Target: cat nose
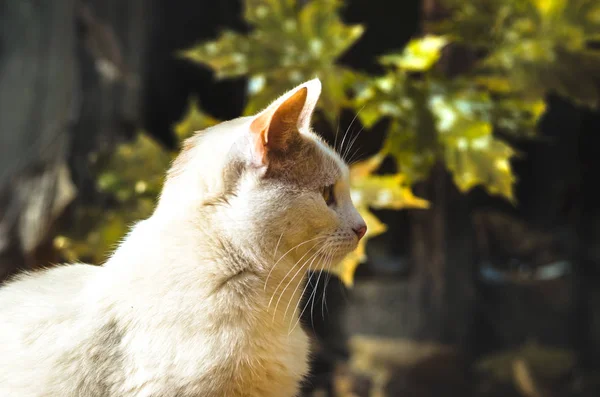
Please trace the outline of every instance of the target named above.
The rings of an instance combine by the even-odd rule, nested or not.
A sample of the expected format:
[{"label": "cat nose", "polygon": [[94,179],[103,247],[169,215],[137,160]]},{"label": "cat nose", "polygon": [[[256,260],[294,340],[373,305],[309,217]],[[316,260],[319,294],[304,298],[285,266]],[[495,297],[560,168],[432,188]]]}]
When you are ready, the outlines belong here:
[{"label": "cat nose", "polygon": [[356,234],[359,240],[366,234],[367,228],[365,224],[358,226],[360,227],[353,228],[353,230]]}]

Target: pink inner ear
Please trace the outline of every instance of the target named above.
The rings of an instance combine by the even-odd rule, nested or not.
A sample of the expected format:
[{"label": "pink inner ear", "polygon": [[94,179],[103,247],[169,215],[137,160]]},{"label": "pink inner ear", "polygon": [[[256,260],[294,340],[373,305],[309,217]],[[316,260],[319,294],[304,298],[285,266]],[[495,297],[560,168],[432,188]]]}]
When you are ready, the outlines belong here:
[{"label": "pink inner ear", "polygon": [[255,158],[259,164],[267,164],[267,151],[266,132],[268,129],[269,121],[271,117],[271,113],[267,112],[263,113],[253,120],[250,126],[251,133],[253,146],[253,154]]},{"label": "pink inner ear", "polygon": [[251,123],[250,128],[253,139],[253,147],[257,162],[261,164],[267,164],[269,152],[274,151],[285,152],[288,148],[290,142],[298,132],[299,124],[302,120],[302,115],[308,94],[308,87],[301,87],[282,100],[277,101],[255,118]]}]

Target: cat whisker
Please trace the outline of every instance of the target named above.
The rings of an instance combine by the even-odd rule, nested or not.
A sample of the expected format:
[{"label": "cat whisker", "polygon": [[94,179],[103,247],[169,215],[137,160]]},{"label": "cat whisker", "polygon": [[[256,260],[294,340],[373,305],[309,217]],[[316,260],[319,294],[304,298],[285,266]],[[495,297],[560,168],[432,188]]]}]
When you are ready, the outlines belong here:
[{"label": "cat whisker", "polygon": [[[325,312],[326,310],[328,314],[328,310],[326,298],[327,287],[333,277],[332,268],[333,264],[334,266],[333,257],[332,260],[328,263],[327,270],[327,277],[326,284],[324,288],[323,297],[323,303],[325,307]],[[347,303],[348,301],[347,296],[344,294],[347,293],[343,290],[341,290]],[[322,309],[323,316],[323,320],[325,320],[323,311],[323,307]]]},{"label": "cat whisker", "polygon": [[331,279],[331,270],[332,262],[330,262],[326,270],[326,278],[324,284],[323,294],[321,306],[322,312],[322,318],[324,322],[325,320],[325,311],[329,312],[328,311],[326,300],[326,293],[328,285]]},{"label": "cat whisker", "polygon": [[274,263],[269,272],[265,281],[264,288],[264,290],[266,290],[267,284],[270,277],[273,271],[279,262],[286,256],[295,249],[296,249],[303,245],[316,240],[326,238],[326,236],[317,236],[317,237],[302,242],[291,248],[285,253]]},{"label": "cat whisker", "polygon": [[[351,122],[347,128],[339,148],[338,153],[342,153],[342,152],[344,148],[344,143],[349,132],[353,124],[358,117],[361,111],[364,109],[365,105],[363,105],[357,112],[351,121]],[[342,158],[343,160],[343,156],[341,156]]]},{"label": "cat whisker", "polygon": [[337,123],[336,130],[334,138],[334,142],[333,146],[334,150],[336,149],[339,132],[340,123],[341,115],[342,114],[338,113],[337,118]]},{"label": "cat whisker", "polygon": [[[314,275],[315,274],[311,274],[308,279],[304,287],[300,296],[300,301],[301,301],[309,285],[312,285],[311,282]],[[288,335],[292,334],[289,331],[293,321],[294,321],[296,312],[297,311],[298,305],[296,305],[296,307],[293,312],[288,325]],[[288,303],[288,307],[286,307],[286,314],[289,307],[289,301]],[[286,315],[284,315],[284,321],[286,317]],[[297,287],[301,284],[299,283],[298,283]],[[297,303],[300,304],[300,302]]]},{"label": "cat whisker", "polygon": [[[325,310],[328,311],[326,300],[326,293],[327,287],[330,281],[331,281],[332,275],[331,269],[333,265],[333,257],[329,262],[326,270],[327,274],[327,278],[325,283],[323,301],[321,302],[325,305]],[[323,321],[324,319],[324,313],[323,315]],[[322,311],[323,313],[323,309],[322,307]]]},{"label": "cat whisker", "polygon": [[[303,309],[299,315],[296,322],[289,332],[288,335],[290,335],[298,324],[304,313],[308,307],[310,303],[310,299],[313,298],[314,300],[314,296],[316,293],[316,285],[315,288],[311,294],[311,295],[307,301]],[[329,249],[326,256],[325,254],[325,261],[331,261],[332,259],[332,255],[333,251],[331,243],[326,247]],[[294,318],[294,314],[293,313],[292,318],[293,319]],[[313,330],[314,328],[314,321],[313,323]],[[317,282],[317,287],[318,285],[318,280]]]},{"label": "cat whisker", "polygon": [[[294,265],[290,267],[290,268],[286,274],[280,281],[279,283],[273,291],[273,293],[269,301],[268,308],[270,308],[272,302],[278,290],[281,285],[289,275],[296,267],[311,251],[317,247],[316,243],[315,246],[311,247],[302,257],[298,259]],[[311,255],[306,261],[305,263],[309,261],[312,257],[318,254],[319,250],[318,250],[312,254]],[[300,271],[304,265],[304,263],[298,270],[290,282],[291,282]],[[285,287],[284,290],[285,292]]]},{"label": "cat whisker", "polygon": [[[301,265],[293,276],[286,285],[280,294],[274,310],[274,316],[277,311],[277,308],[282,298],[284,293],[294,280],[302,271],[308,264],[311,260],[309,267],[314,263],[314,261],[318,256],[327,246],[322,246],[314,253]],[[292,296],[295,294],[300,284],[299,282],[292,294]],[[286,311],[284,315],[284,320],[287,313],[289,306],[289,301],[287,306]],[[294,269],[297,265],[299,261],[290,269],[290,271]],[[273,295],[274,298],[277,288]],[[285,276],[282,280],[283,281],[285,280]]]},{"label": "cat whisker", "polygon": [[[288,327],[288,335],[290,335],[293,330],[295,326],[292,326],[294,319],[299,319],[302,315],[304,312],[304,308],[302,311],[299,317],[297,318],[295,316],[299,306],[297,304],[291,316],[290,321]],[[309,285],[313,286],[312,285],[311,282],[314,275],[314,273],[312,273],[306,283],[300,296],[301,296],[301,300],[302,298],[306,292]],[[310,296],[305,305],[307,306],[310,300]],[[311,295],[312,297],[312,292]],[[287,312],[287,307],[286,310]]]},{"label": "cat whisker", "polygon": [[327,269],[323,270],[326,272],[326,277],[324,285],[322,301],[321,307],[322,311],[322,318],[324,322],[325,320],[325,311],[328,311],[327,306],[326,299],[326,295],[327,287],[331,279],[332,274],[331,273],[331,268],[333,264],[333,260],[333,256],[327,265]]},{"label": "cat whisker", "polygon": [[320,280],[324,270],[320,270],[319,274],[317,278],[316,285],[313,291],[313,297],[311,305],[311,313],[310,311],[311,317],[311,325],[314,332],[314,304],[317,296],[318,286]]},{"label": "cat whisker", "polygon": [[276,254],[284,232],[283,231],[280,235],[280,236],[276,245],[275,249],[273,253],[273,257],[274,259]]},{"label": "cat whisker", "polygon": [[[313,259],[308,267],[310,268],[314,262],[318,257],[319,252],[325,252],[325,250],[329,248],[330,245],[325,245],[315,254],[317,255],[313,255]],[[301,296],[303,296],[313,275],[311,274],[309,278],[309,282],[307,282],[302,292]],[[291,301],[289,301],[284,314],[284,319],[286,318],[287,312],[288,312]],[[295,294],[297,290],[301,283],[298,283],[298,284],[292,294],[293,295]],[[292,314],[292,320],[293,322],[294,316],[298,307],[297,306]],[[299,271],[303,269],[301,268],[300,267]],[[290,279],[290,284],[293,279],[293,277],[291,281]]]},{"label": "cat whisker", "polygon": [[351,127],[358,115],[358,112],[354,117],[349,125],[346,130],[344,134],[338,150],[337,149],[338,153],[341,153],[343,151],[344,145],[345,142]]},{"label": "cat whisker", "polygon": [[355,136],[350,141],[342,156],[342,159],[347,162],[346,159],[347,156],[358,138],[364,129],[364,127],[361,127],[361,128]]},{"label": "cat whisker", "polygon": [[348,160],[345,162],[350,166],[356,163],[360,157],[361,153],[360,152],[362,148],[360,145],[352,154]]},{"label": "cat whisker", "polygon": [[[296,277],[299,274],[309,261],[317,256],[323,247],[321,247],[316,251],[309,256],[303,263],[283,289],[275,306],[275,310],[273,312],[273,317],[277,312],[277,307],[285,291]],[[312,251],[317,246],[316,245],[310,248],[294,265],[290,267],[290,269],[277,285],[274,290],[268,305],[267,308],[270,308],[274,298],[281,285],[290,274],[290,273],[294,271],[302,259]]]}]

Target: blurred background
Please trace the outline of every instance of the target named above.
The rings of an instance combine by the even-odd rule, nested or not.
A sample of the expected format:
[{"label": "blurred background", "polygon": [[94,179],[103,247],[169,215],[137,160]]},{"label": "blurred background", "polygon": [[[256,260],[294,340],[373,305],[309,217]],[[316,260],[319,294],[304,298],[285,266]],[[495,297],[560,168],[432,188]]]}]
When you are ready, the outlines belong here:
[{"label": "blurred background", "polygon": [[555,397],[600,395],[600,114],[600,3],[596,0],[216,0],[52,0],[0,0],[0,281],[22,269],[35,269],[70,260],[101,264],[132,223],[150,215],[165,172],[183,140],[200,128],[256,111],[296,84],[317,76],[323,81],[323,93],[313,126],[352,163],[352,197],[370,226],[366,242],[330,275],[313,275],[304,300],[303,323],[316,342],[312,373],[304,388],[303,396],[490,396]]}]

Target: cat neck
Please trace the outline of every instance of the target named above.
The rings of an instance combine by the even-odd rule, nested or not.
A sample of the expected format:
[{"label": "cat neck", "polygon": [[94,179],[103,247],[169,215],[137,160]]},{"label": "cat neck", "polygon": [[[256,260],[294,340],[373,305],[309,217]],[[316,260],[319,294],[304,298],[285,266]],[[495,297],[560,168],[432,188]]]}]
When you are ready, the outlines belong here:
[{"label": "cat neck", "polygon": [[110,274],[111,288],[117,299],[133,300],[139,305],[168,308],[174,315],[177,310],[196,310],[199,301],[208,308],[212,316],[223,318],[234,317],[251,317],[256,320],[264,321],[268,319],[272,325],[292,329],[296,326],[299,313],[298,305],[304,288],[305,271],[298,272],[293,266],[297,263],[291,258],[276,258],[241,249],[236,243],[209,226],[202,228],[192,228],[173,219],[167,220],[151,217],[135,226],[105,265]]}]

